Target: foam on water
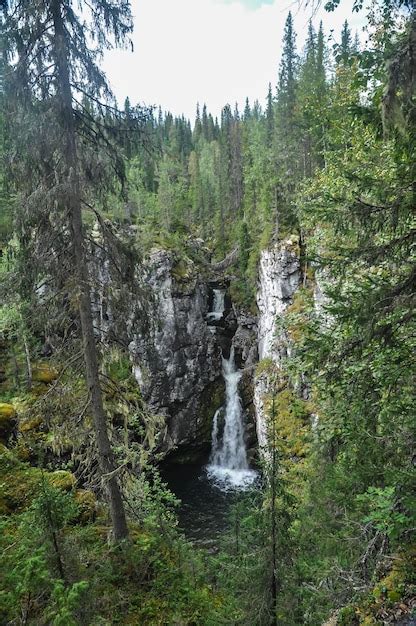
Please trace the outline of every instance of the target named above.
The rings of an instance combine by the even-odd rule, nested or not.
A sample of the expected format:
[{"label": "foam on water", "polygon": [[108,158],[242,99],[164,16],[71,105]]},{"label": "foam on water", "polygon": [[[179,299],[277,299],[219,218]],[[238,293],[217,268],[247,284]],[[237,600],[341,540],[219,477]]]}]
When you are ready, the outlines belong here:
[{"label": "foam on water", "polygon": [[206,472],[209,479],[215,486],[224,491],[241,491],[250,488],[258,480],[258,473],[254,470],[246,469],[248,470],[238,470],[226,468],[214,465],[208,465],[206,468]]}]

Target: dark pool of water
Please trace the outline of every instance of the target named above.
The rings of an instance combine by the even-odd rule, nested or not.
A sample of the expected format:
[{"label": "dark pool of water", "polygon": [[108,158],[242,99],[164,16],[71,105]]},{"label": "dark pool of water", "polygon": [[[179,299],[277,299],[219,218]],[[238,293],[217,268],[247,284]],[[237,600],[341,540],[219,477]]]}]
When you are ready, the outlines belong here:
[{"label": "dark pool of water", "polygon": [[[208,478],[205,467],[191,465],[170,467],[162,476],[170,489],[181,502],[178,511],[179,525],[187,538],[201,546],[216,546],[220,537],[228,530],[233,522],[231,513],[233,506],[244,498],[249,497],[249,490],[243,490],[231,489],[225,490],[219,487]],[[256,488],[254,483],[252,489]]]}]

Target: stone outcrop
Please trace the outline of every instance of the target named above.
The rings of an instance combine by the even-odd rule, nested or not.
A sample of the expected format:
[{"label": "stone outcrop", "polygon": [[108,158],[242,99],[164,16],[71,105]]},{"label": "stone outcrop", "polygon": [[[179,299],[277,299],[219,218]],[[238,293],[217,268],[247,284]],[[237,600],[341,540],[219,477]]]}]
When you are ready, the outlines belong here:
[{"label": "stone outcrop", "polygon": [[291,240],[287,240],[270,249],[263,250],[260,257],[259,274],[259,287],[257,295],[257,304],[259,312],[258,323],[258,342],[259,360],[270,358],[279,363],[282,357],[286,356],[285,346],[287,342],[277,331],[276,322],[292,302],[293,295],[300,286],[301,274],[299,256],[295,246]]},{"label": "stone outcrop", "polygon": [[[295,245],[290,239],[280,243],[269,249],[262,251],[260,259],[259,274],[259,286],[257,296],[257,304],[259,312],[258,321],[258,349],[260,361],[268,359],[279,367],[283,359],[290,355],[290,341],[285,332],[279,328],[278,322],[293,301],[293,297],[301,284],[301,273],[299,255]],[[265,399],[270,390],[270,382],[267,367],[260,367],[254,381],[254,403],[256,419],[257,437],[260,449],[264,450],[267,442],[265,407]]]},{"label": "stone outcrop", "polygon": [[153,250],[146,264],[143,279],[151,297],[147,313],[147,330],[144,332],[142,316],[133,314],[128,322],[129,349],[132,357],[135,376],[150,411],[165,416],[166,428],[162,447],[165,452],[172,452],[178,460],[191,461],[209,451],[213,414],[224,402],[224,386],[221,375],[221,351],[217,336],[221,329],[209,325],[207,318],[211,297],[208,281],[200,276],[190,260],[187,267],[178,267],[174,255],[167,250]]}]

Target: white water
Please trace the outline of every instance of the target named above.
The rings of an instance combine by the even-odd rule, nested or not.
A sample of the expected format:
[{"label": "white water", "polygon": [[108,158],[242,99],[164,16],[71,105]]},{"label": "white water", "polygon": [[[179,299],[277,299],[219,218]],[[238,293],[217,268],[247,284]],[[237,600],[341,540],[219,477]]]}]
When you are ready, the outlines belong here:
[{"label": "white water", "polygon": [[[238,384],[242,373],[236,369],[234,358],[234,349],[231,348],[229,360],[222,358],[223,372],[226,388],[226,405],[214,414],[212,437],[212,450],[209,464],[207,468],[207,475],[217,486],[225,490],[230,489],[244,489],[253,483],[257,475],[255,471],[249,469],[244,438],[244,428],[241,401],[238,390]],[[224,412],[224,426],[221,438],[219,421]]]},{"label": "white water", "polygon": [[213,292],[214,295],[212,311],[208,313],[207,318],[208,321],[218,321],[222,318],[225,308],[225,291],[218,289],[214,289]]}]

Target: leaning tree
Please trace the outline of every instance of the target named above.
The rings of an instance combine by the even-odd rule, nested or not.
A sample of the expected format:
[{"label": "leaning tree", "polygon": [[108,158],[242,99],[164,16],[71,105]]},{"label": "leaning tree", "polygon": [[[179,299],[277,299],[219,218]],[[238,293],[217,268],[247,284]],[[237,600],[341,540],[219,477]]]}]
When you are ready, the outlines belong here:
[{"label": "leaning tree", "polygon": [[[43,274],[65,273],[71,302],[76,303],[82,339],[86,378],[93,421],[99,470],[108,495],[114,540],[119,541],[129,536],[121,489],[118,481],[116,462],[110,441],[100,382],[100,358],[94,326],[92,303],[92,279],[85,234],[85,211],[96,211],[96,202],[110,187],[123,179],[123,163],[116,149],[111,124],[119,115],[105,77],[98,65],[106,48],[128,45],[132,20],[129,0],[36,0],[30,1],[10,0],[4,3],[1,19],[1,33],[6,69],[3,84],[8,135],[11,140],[9,159],[10,172],[19,194],[19,231],[23,255],[36,239],[36,253],[40,255]],[[32,276],[26,277],[33,286],[41,274],[34,263]]]}]

